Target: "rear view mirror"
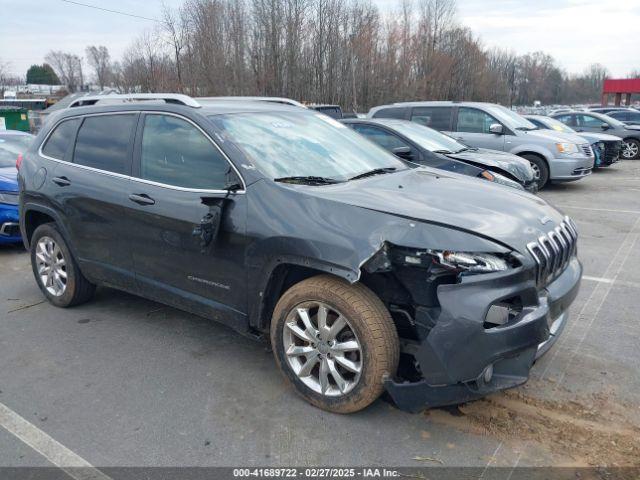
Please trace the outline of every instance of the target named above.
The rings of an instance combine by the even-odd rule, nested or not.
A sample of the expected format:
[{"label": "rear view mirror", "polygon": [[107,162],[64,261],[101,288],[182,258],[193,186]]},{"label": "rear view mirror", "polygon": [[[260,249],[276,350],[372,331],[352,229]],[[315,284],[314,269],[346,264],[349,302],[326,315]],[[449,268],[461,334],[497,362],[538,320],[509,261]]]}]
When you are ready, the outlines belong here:
[{"label": "rear view mirror", "polygon": [[413,154],[410,147],[397,147],[392,150],[392,153],[397,156],[404,159],[411,159],[413,158]]},{"label": "rear view mirror", "polygon": [[490,133],[498,135],[502,135],[504,132],[503,127],[502,125],[498,123],[493,123],[495,124],[491,124],[489,128]]},{"label": "rear view mirror", "polygon": [[602,130],[607,130],[611,127],[610,126],[609,124],[605,122],[604,124],[603,122],[601,126]]}]

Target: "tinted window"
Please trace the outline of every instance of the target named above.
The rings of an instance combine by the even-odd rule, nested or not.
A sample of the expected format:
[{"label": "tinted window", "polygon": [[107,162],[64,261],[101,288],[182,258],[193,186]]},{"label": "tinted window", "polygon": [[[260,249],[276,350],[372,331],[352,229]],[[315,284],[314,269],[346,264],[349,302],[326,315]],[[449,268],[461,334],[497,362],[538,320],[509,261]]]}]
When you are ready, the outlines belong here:
[{"label": "tinted window", "polygon": [[136,114],[120,114],[116,115],[90,116],[85,118],[79,130],[74,153],[74,163],[106,171],[122,174],[127,173],[127,163],[129,142],[135,127]]},{"label": "tinted window", "polygon": [[611,117],[621,121],[626,121],[630,120],[630,113],[626,112],[618,111],[614,111],[607,114]]},{"label": "tinted window", "polygon": [[452,113],[452,107],[415,107],[412,112],[411,120],[415,122],[434,129],[442,131],[446,131],[450,130],[450,126]]},{"label": "tinted window", "polygon": [[401,119],[405,119],[406,108],[385,108],[378,111],[374,113],[373,118],[388,118]]},{"label": "tinted window", "polygon": [[480,110],[472,108],[461,107],[458,111],[457,130],[459,132],[476,133],[483,133],[487,134],[490,133],[489,127],[493,124],[500,123],[492,116]]},{"label": "tinted window", "polygon": [[574,115],[563,115],[555,118],[557,119],[557,120],[567,125],[575,125]]},{"label": "tinted window", "polygon": [[353,125],[354,130],[363,135],[380,146],[390,151],[396,148],[403,147],[409,147],[411,146],[398,137],[380,128],[367,125]]},{"label": "tinted window", "polygon": [[141,178],[164,184],[187,188],[216,190],[225,188],[230,181],[229,175],[233,175],[229,162],[224,158],[220,152],[202,132],[190,123],[182,119],[166,115],[146,115],[144,123],[141,157],[140,174]]},{"label": "tinted window", "polygon": [[62,160],[73,140],[79,119],[72,119],[60,123],[54,130],[48,138],[42,150],[44,154],[50,157]]}]

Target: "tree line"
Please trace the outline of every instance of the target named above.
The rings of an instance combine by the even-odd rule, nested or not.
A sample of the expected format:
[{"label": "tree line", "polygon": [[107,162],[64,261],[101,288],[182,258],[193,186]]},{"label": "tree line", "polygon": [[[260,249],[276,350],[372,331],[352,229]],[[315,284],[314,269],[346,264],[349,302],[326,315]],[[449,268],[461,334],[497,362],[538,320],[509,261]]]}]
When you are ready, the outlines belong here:
[{"label": "tree line", "polygon": [[[347,110],[363,111],[382,103],[412,99],[489,101],[509,105],[529,105],[538,100],[545,104],[598,102],[607,69],[597,63],[578,75],[568,75],[550,55],[540,52],[518,55],[506,49],[486,48],[472,30],[458,22],[455,0],[399,0],[394,14],[384,14],[367,0],[186,0],[179,9],[165,8],[155,27],[142,33],[120,59],[113,60],[105,46],[88,46],[85,52],[86,61],[92,70],[94,81],[102,88],[109,86],[124,92],[181,92],[196,96],[248,95],[284,96],[308,102],[341,104]],[[86,82],[82,58],[74,52],[51,51],[45,59],[69,90],[76,90]]]}]

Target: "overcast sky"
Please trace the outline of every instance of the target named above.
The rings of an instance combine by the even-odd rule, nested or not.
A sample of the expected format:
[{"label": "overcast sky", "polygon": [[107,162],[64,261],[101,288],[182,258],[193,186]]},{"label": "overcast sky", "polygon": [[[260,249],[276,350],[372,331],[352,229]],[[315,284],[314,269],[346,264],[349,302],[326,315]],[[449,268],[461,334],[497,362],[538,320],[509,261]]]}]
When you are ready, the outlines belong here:
[{"label": "overcast sky", "polygon": [[[615,77],[623,77],[632,70],[640,70],[640,0],[457,0],[460,22],[470,27],[482,40],[486,46],[499,46],[523,53],[541,50],[553,55],[561,66],[570,72],[581,72],[588,64],[598,62],[604,64]],[[153,25],[151,21],[115,14],[68,3],[61,0],[0,0],[0,60],[9,64],[12,72],[23,76],[31,64],[43,62],[45,53],[52,49],[71,51],[83,55],[85,45],[106,45],[114,58],[119,58],[132,40],[145,29]],[[160,16],[162,0],[77,0],[86,3],[151,18]],[[397,8],[398,0],[371,0],[384,11],[392,12]],[[169,6],[179,6],[183,0],[164,0]]]}]

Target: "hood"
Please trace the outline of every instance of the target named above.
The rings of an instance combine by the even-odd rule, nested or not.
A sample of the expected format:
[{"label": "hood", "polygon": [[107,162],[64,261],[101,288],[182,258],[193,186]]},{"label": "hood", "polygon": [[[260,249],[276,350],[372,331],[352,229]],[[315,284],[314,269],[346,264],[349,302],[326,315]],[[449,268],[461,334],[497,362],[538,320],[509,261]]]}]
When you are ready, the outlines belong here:
[{"label": "hood", "polygon": [[625,125],[625,127],[627,130],[640,131],[640,125]]},{"label": "hood", "polygon": [[[290,188],[303,189],[305,194],[365,209],[389,214],[417,221],[445,226],[483,237],[524,253],[528,243],[560,224],[564,216],[540,198],[525,192],[458,175],[444,174],[440,171],[424,167],[359,180],[322,187],[294,186]],[[364,230],[361,235],[366,236]]]},{"label": "hood", "polygon": [[553,130],[548,130],[538,129],[540,130],[535,130],[524,132],[526,135],[530,135],[536,137],[543,137],[552,140],[557,143],[565,142],[577,144],[584,144],[585,142],[583,138],[578,133],[574,133],[560,132]]},{"label": "hood", "polygon": [[11,192],[18,191],[17,170],[13,167],[2,167],[0,170],[0,191]]},{"label": "hood", "polygon": [[529,162],[513,154],[505,152],[486,149],[473,149],[467,151],[451,154],[447,154],[448,157],[485,167],[494,167],[489,170],[501,169],[510,174],[523,184],[534,180],[534,173]]},{"label": "hood", "polygon": [[583,138],[591,144],[601,141],[621,141],[621,138],[613,135],[607,134],[598,133],[584,132],[579,132],[579,136]]}]

